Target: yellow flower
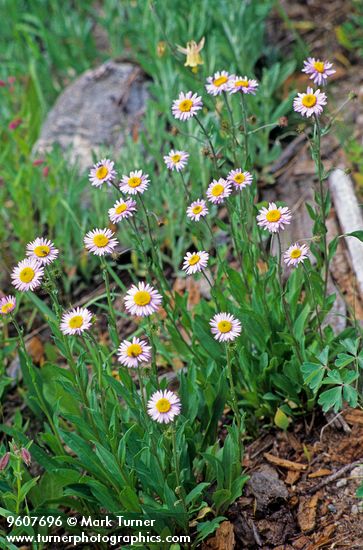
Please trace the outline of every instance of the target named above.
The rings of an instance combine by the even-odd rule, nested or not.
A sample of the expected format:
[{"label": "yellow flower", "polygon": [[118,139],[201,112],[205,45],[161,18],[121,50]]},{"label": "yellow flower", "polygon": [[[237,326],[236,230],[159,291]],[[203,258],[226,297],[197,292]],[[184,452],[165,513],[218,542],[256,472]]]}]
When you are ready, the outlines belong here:
[{"label": "yellow flower", "polygon": [[198,44],[193,40],[186,43],[186,49],[178,45],[177,46],[178,51],[186,55],[186,59],[185,66],[190,66],[195,71],[197,70],[197,66],[203,64],[203,61],[201,57],[199,52],[201,51],[204,46],[205,38],[203,37]]}]

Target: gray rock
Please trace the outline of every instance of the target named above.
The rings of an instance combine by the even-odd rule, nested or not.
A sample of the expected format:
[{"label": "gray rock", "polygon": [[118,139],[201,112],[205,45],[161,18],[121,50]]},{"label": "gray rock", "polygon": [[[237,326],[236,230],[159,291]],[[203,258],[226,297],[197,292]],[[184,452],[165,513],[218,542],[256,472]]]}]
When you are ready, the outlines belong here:
[{"label": "gray rock", "polygon": [[338,480],[336,484],[336,487],[339,488],[343,487],[347,485],[347,479],[345,478]]},{"label": "gray rock", "polygon": [[92,151],[99,155],[101,151],[107,149],[111,155],[113,150],[119,149],[124,142],[126,135],[132,134],[134,128],[138,127],[143,113],[146,100],[148,96],[146,79],[143,72],[138,66],[128,63],[110,60],[95,69],[91,69],[80,76],[64,90],[49,113],[43,126],[40,137],[34,148],[34,153],[39,155],[52,149],[55,143],[59,144],[64,151],[68,151],[70,160],[78,163],[80,170],[85,171],[92,163]]},{"label": "gray rock", "polygon": [[363,464],[358,466],[357,466],[351,470],[350,474],[351,478],[356,479],[359,481],[362,481],[363,479]]},{"label": "gray rock", "polygon": [[280,480],[276,471],[272,468],[265,466],[260,470],[252,474],[248,482],[246,487],[249,494],[253,495],[256,500],[256,510],[261,512],[272,506],[277,505],[288,498],[288,492],[284,483]]}]

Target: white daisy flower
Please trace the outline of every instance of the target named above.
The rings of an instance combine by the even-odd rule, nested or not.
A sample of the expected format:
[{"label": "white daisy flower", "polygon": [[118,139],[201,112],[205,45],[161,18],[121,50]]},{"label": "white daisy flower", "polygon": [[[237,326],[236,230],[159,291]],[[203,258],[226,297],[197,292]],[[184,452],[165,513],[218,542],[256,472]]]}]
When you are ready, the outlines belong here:
[{"label": "white daisy flower", "polygon": [[89,180],[93,186],[97,187],[101,187],[105,183],[111,183],[116,176],[116,172],[114,169],[114,162],[106,158],[105,158],[95,164],[90,171],[89,176]]},{"label": "white daisy flower", "polygon": [[228,197],[232,192],[231,184],[222,178],[218,180],[213,180],[210,184],[207,190],[207,194],[208,200],[214,204],[219,204],[225,201],[223,200]]},{"label": "white daisy flower", "polygon": [[190,91],[186,93],[180,92],[178,99],[174,100],[172,106],[172,113],[175,118],[183,121],[191,118],[196,115],[199,110],[202,109],[203,103],[201,97],[194,93]]},{"label": "white daisy flower", "polygon": [[190,204],[190,205],[187,209],[187,216],[194,221],[199,221],[201,217],[205,217],[208,213],[209,211],[205,200],[201,199],[198,199]]},{"label": "white daisy flower", "polygon": [[189,156],[189,153],[182,151],[177,151],[171,150],[168,155],[164,155],[164,161],[168,169],[172,170],[181,171],[187,164]]},{"label": "white daisy flower", "polygon": [[114,205],[113,207],[108,210],[109,219],[114,223],[118,223],[123,219],[128,218],[133,216],[137,209],[136,207],[137,203],[132,199],[125,200],[119,199]]},{"label": "white daisy flower", "polygon": [[32,258],[27,258],[18,263],[18,264],[13,270],[11,277],[13,285],[20,291],[26,291],[33,290],[41,284],[44,273],[44,269],[37,261]]},{"label": "white daisy flower", "polygon": [[95,229],[88,232],[84,238],[84,243],[87,250],[98,256],[102,256],[109,253],[112,253],[118,242],[116,238],[113,238],[114,234],[110,229],[104,228],[106,229]]},{"label": "white daisy flower", "polygon": [[26,249],[26,255],[36,260],[39,264],[44,265],[50,264],[58,257],[59,251],[51,241],[43,238],[38,237],[33,241],[27,244]]},{"label": "white daisy flower", "polygon": [[209,257],[208,253],[204,251],[197,251],[199,252],[192,253],[188,252],[184,258],[183,270],[186,271],[187,275],[191,275],[195,273],[203,270],[207,266]]},{"label": "white daisy flower", "polygon": [[241,92],[245,94],[250,94],[255,95],[259,85],[257,81],[252,79],[248,79],[247,76],[244,77],[232,75],[229,80],[228,84],[227,89],[230,94],[233,94],[237,92]]},{"label": "white daisy flower", "polygon": [[206,89],[209,94],[215,96],[222,94],[222,92],[227,91],[230,76],[227,71],[217,71],[213,76],[209,76],[207,79]]},{"label": "white daisy flower", "polygon": [[119,185],[121,192],[133,195],[138,193],[142,194],[148,187],[150,182],[148,174],[143,174],[143,170],[138,170],[134,171],[131,171],[129,175],[123,175]]},{"label": "white daisy flower", "polygon": [[213,335],[216,340],[221,342],[232,341],[236,339],[240,335],[241,331],[241,324],[239,320],[238,320],[230,314],[226,313],[219,313],[214,316],[210,321],[211,331]]},{"label": "white daisy flower", "polygon": [[333,64],[329,62],[325,61],[317,60],[314,58],[310,57],[304,61],[304,67],[301,72],[305,72],[308,75],[310,75],[309,78],[314,81],[315,84],[319,86],[327,84],[328,77],[337,72],[332,68]]},{"label": "white daisy flower", "polygon": [[299,93],[294,99],[293,105],[294,111],[299,113],[303,116],[308,118],[315,114],[315,115],[320,116],[323,111],[323,106],[327,104],[327,99],[326,94],[322,92],[318,89],[315,91],[310,87],[308,87],[306,93]]},{"label": "white daisy flower", "polygon": [[90,328],[92,323],[92,315],[90,311],[86,308],[77,307],[63,314],[61,319],[60,328],[61,332],[66,335],[79,335]]},{"label": "white daisy flower", "polygon": [[121,364],[126,366],[132,368],[138,367],[140,363],[147,362],[151,359],[151,348],[145,341],[138,338],[134,337],[131,342],[125,339],[120,345],[118,349],[118,359]]},{"label": "white daisy flower", "polygon": [[181,410],[181,406],[179,397],[175,394],[168,390],[163,391],[158,391],[153,394],[149,400],[147,405],[148,413],[152,419],[160,423],[168,423],[173,421],[175,417],[179,415]]},{"label": "white daisy flower", "polygon": [[0,299],[0,315],[5,315],[9,314],[15,309],[16,305],[16,298],[12,295],[8,295]]},{"label": "white daisy flower", "polygon": [[137,316],[149,316],[158,310],[162,302],[162,296],[150,285],[140,281],[137,286],[133,285],[128,291],[125,298],[125,306],[128,312]]},{"label": "white daisy flower", "polygon": [[270,232],[275,233],[286,228],[283,226],[291,223],[291,215],[290,210],[286,207],[279,207],[274,203],[269,203],[268,208],[264,207],[258,211],[259,213],[256,218],[259,225]]},{"label": "white daisy flower", "polygon": [[246,187],[247,186],[252,184],[252,182],[253,178],[251,173],[247,171],[243,171],[242,169],[237,169],[235,170],[231,170],[228,175],[227,178],[227,182],[231,183],[235,188],[240,190]]},{"label": "white daisy flower", "polygon": [[297,243],[291,245],[288,249],[284,254],[284,261],[288,266],[297,267],[299,263],[301,263],[308,258],[309,248],[305,244],[301,245]]}]

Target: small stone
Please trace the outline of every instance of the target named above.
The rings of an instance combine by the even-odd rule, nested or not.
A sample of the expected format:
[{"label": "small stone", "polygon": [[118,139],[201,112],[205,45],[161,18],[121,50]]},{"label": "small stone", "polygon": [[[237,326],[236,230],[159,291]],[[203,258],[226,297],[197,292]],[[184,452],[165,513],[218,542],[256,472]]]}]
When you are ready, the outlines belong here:
[{"label": "small stone", "polygon": [[351,513],[354,515],[358,515],[359,511],[359,509],[357,505],[353,505],[351,509]]},{"label": "small stone", "polygon": [[343,486],[347,485],[347,479],[345,478],[338,480],[336,484],[336,487],[338,488],[345,487]]},{"label": "small stone", "polygon": [[327,507],[328,507],[328,510],[332,513],[336,513],[337,511],[336,507],[333,505],[335,504],[329,503]]},{"label": "small stone", "polygon": [[360,465],[351,470],[350,474],[351,478],[358,479],[358,480],[363,479],[363,465]]},{"label": "small stone", "polygon": [[246,486],[247,493],[253,496],[256,500],[256,510],[261,512],[274,505],[278,505],[279,502],[288,500],[288,492],[284,483],[280,480],[276,471],[272,468],[268,466],[264,466],[258,471],[253,473]]}]

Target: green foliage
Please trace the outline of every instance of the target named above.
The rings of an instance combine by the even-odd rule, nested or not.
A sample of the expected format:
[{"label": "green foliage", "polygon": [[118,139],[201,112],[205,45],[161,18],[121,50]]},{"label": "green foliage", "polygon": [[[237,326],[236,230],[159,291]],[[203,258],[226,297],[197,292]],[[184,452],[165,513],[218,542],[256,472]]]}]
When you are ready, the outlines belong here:
[{"label": "green foliage", "polygon": [[[5,30],[4,79],[12,72],[18,77],[12,89],[8,84],[0,90],[5,95],[0,111],[7,124],[19,115],[23,123],[15,130],[2,126],[2,184],[0,188],[2,253],[8,270],[23,256],[25,243],[43,234],[55,242],[61,259],[47,269],[41,293],[18,293],[17,311],[2,331],[0,397],[5,398],[11,381],[3,374],[17,347],[22,378],[19,391],[39,430],[29,439],[29,425],[17,411],[12,424],[0,426],[7,438],[0,455],[12,454],[0,478],[0,515],[71,509],[83,515],[128,512],[157,518],[156,533],[190,532],[196,545],[216,529],[232,503],[241,496],[246,479],[242,467],[244,432],[256,433],[261,421],[286,431],[296,416],[307,413],[317,402],[324,411],[357,405],[361,396],[363,357],[359,327],[351,325],[339,336],[324,322],[336,298],[327,294],[325,273],[337,247],[338,238],[327,246],[325,221],[331,207],[325,184],[327,175],[321,162],[320,140],[326,131],[316,120],[308,134],[320,189],[307,209],[314,223],[310,249],[314,259],[284,273],[280,238],[257,227],[256,216],[260,209],[257,180],[275,183],[267,168],[279,155],[285,134],[278,119],[291,111],[293,92],[284,98],[282,87],[295,68],[295,60],[285,59],[265,41],[265,22],[274,2],[201,0],[195,3],[105,1],[100,11],[90,2],[21,2],[5,2],[10,23]],[[103,261],[84,252],[83,237],[90,228],[108,226],[107,210],[120,195],[113,187],[91,188],[85,174],[79,175],[58,149],[46,155],[43,166],[33,166],[32,149],[47,108],[67,80],[104,56],[96,51],[90,30],[96,23],[107,32],[112,56],[128,54],[153,79],[139,140],[128,139],[115,161],[120,176],[140,166],[150,177],[151,183],[131,223],[120,222],[117,237],[128,252]],[[209,182],[238,167],[253,172],[254,182],[230,195],[223,209],[209,203],[208,223],[189,221],[185,211],[191,201],[203,196]],[[163,313],[131,324],[127,318],[119,334],[114,325],[128,316],[120,303],[131,283],[142,279],[154,285],[163,296]],[[168,426],[153,421],[147,413],[146,401],[157,389],[167,390],[168,378],[159,376],[162,368],[173,369],[183,409]],[[257,95],[236,94],[214,98],[204,92],[205,77],[222,68],[237,74],[255,76],[260,82]],[[202,299],[193,297],[192,287],[181,294],[175,291],[181,278],[182,259],[188,249],[208,250],[210,255]],[[138,337],[147,336],[152,348],[151,369],[128,369],[116,361],[117,345],[131,333]],[[66,337],[59,328],[62,313],[78,300],[96,315],[102,339],[93,329],[79,337]],[[194,119],[184,124],[175,121],[169,107],[181,89],[204,95],[199,127]],[[210,321],[217,312],[228,312],[243,325],[240,337],[225,345],[211,333]],[[45,363],[37,368],[23,339],[39,321],[46,323],[49,338],[44,351]],[[197,73],[184,65],[185,58],[175,47],[206,36],[206,41]],[[162,156],[172,148],[190,151],[183,182],[178,172],[167,172]],[[18,451],[27,448],[40,469],[39,477],[30,475]],[[97,295],[89,294],[97,285],[103,289]],[[362,240],[361,231],[350,235]]]}]

